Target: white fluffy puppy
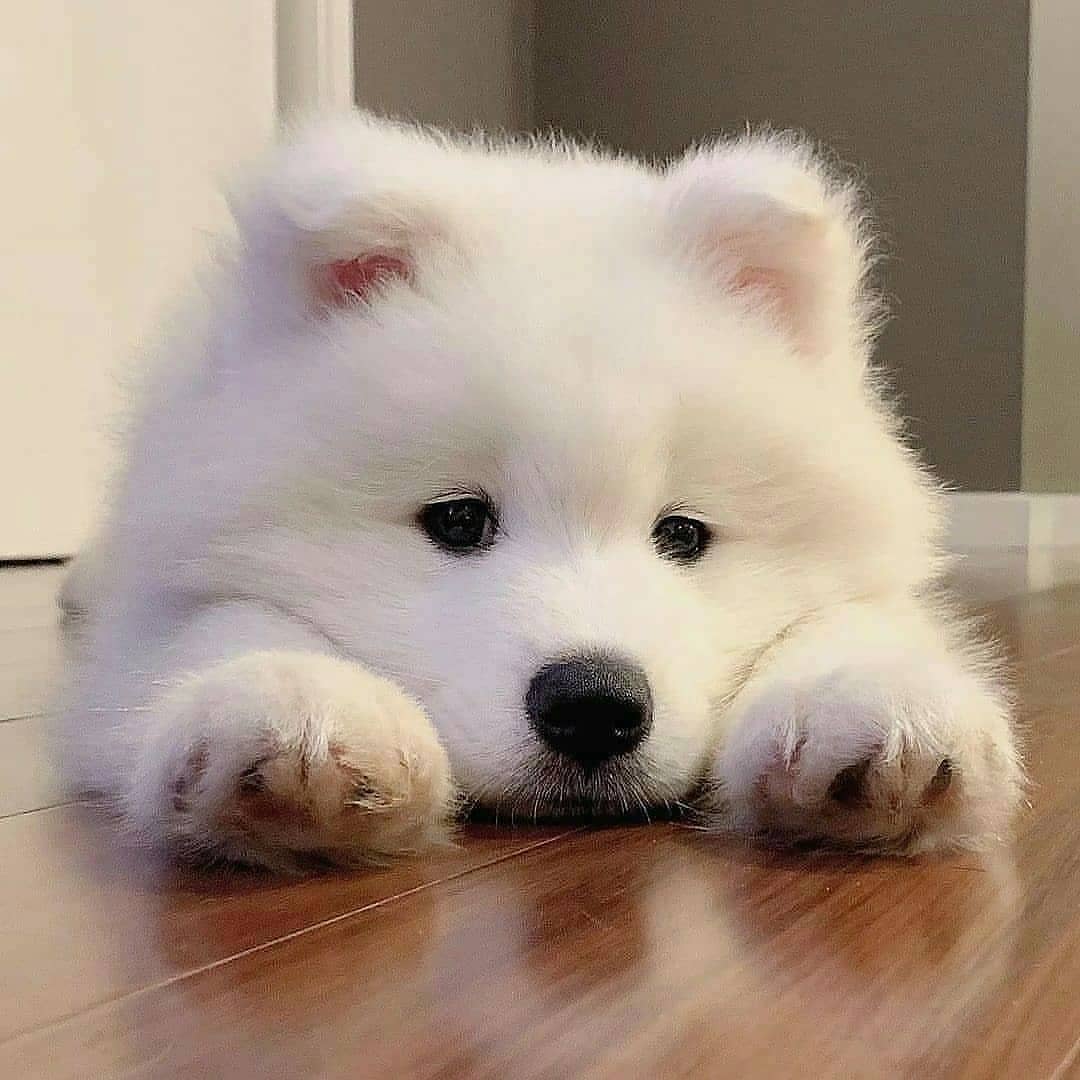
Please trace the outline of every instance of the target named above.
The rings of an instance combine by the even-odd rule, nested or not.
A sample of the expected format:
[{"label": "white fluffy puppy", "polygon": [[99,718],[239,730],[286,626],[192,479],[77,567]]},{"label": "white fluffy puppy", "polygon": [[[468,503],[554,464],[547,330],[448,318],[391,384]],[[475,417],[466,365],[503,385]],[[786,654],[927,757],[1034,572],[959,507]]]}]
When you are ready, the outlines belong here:
[{"label": "white fluffy puppy", "polygon": [[177,851],[286,867],[314,857],[353,862],[418,849],[435,840],[463,800],[508,816],[616,816],[695,802],[720,825],[749,833],[909,851],[981,842],[1004,827],[1021,788],[1008,705],[988,659],[933,592],[940,571],[938,493],[899,438],[868,363],[874,309],[866,294],[867,240],[853,193],[796,140],[761,136],[701,147],[662,170],[568,145],[461,141],[359,115],[315,127],[273,156],[238,202],[241,245],[208,289],[209,301],[172,336],[135,421],[106,529],[70,579],[64,601],[87,616],[68,705],[71,757],[84,785],[116,794],[131,825]]}]

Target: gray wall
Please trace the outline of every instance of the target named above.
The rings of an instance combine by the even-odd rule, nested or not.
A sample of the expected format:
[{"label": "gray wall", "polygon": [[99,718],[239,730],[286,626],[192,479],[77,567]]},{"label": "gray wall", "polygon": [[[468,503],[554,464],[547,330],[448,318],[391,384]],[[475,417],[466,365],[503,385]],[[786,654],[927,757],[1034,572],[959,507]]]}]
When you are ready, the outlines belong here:
[{"label": "gray wall", "polygon": [[354,0],[356,102],[381,112],[463,130],[478,126],[488,129],[527,129],[531,124],[532,0]]},{"label": "gray wall", "polygon": [[611,144],[645,154],[668,155],[704,134],[739,131],[747,121],[805,129],[863,168],[891,254],[881,273],[895,313],[881,340],[880,353],[893,372],[914,434],[943,476],[967,489],[1016,489],[1020,481],[1028,8],[1024,0],[833,0],[802,4],[784,0],[588,0],[537,0],[535,43],[535,122],[599,136]]}]

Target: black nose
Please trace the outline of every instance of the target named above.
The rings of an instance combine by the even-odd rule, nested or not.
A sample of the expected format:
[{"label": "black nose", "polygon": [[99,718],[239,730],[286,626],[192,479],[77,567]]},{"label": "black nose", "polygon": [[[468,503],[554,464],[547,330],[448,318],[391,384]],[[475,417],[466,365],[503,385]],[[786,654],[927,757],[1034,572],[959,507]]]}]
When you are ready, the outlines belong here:
[{"label": "black nose", "polygon": [[631,751],[641,742],[651,726],[653,701],[647,676],[640,666],[626,659],[608,655],[585,655],[565,659],[546,665],[532,679],[526,695],[526,706],[532,726],[550,747],[587,765],[594,765],[608,758]]}]

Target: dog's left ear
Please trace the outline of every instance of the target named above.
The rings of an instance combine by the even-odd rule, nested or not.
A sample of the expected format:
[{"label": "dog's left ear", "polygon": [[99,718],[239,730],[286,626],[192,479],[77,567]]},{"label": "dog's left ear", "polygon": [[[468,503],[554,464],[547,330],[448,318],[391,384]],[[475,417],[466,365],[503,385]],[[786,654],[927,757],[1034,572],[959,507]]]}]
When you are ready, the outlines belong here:
[{"label": "dog's left ear", "polygon": [[671,166],[664,179],[667,213],[686,255],[706,268],[716,287],[779,328],[799,353],[822,361],[840,352],[864,360],[874,325],[875,310],[865,282],[869,259],[869,241],[852,185],[836,180],[804,144],[789,136],[758,136],[696,149]]}]

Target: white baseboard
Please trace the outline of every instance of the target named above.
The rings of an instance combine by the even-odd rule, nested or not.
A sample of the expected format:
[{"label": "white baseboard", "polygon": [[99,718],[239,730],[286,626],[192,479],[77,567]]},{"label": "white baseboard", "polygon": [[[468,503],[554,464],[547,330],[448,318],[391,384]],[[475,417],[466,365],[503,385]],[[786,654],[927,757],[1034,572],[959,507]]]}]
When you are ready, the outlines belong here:
[{"label": "white baseboard", "polygon": [[948,544],[951,550],[969,550],[985,548],[1034,548],[1080,546],[1080,495],[1066,494],[1040,494],[1009,492],[981,493],[954,493],[949,496]]}]

